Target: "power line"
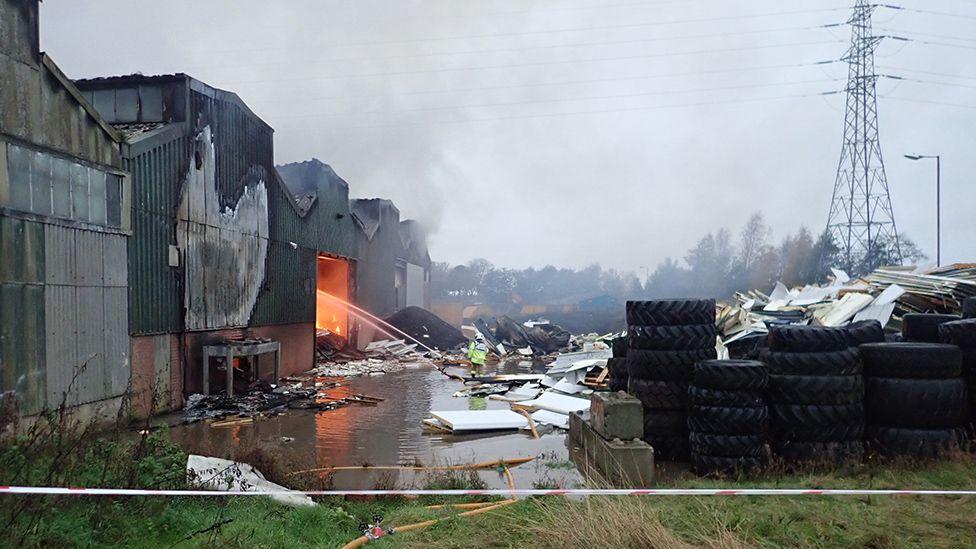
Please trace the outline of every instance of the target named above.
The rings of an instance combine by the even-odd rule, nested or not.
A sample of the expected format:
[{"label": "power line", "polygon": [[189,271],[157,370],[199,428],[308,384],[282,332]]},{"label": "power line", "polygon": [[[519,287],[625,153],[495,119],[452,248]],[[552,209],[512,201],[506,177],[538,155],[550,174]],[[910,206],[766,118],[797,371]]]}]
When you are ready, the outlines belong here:
[{"label": "power line", "polygon": [[916,39],[903,36],[886,35],[883,37],[898,41],[916,43],[926,45],[930,45],[947,47],[951,47],[970,50],[976,50],[976,46],[970,46],[958,44],[954,44]]},{"label": "power line", "polygon": [[955,83],[931,81],[885,74],[880,74],[877,76],[893,80],[930,85],[938,85],[970,89],[976,89],[976,86]]},{"label": "power line", "polygon": [[903,35],[910,34],[930,38],[934,38],[970,42],[976,42],[976,38],[968,38],[949,35],[926,33],[922,32],[892,29],[878,29],[887,34]]},{"label": "power line", "polygon": [[392,124],[368,125],[343,124],[344,127],[351,127],[367,129],[438,124],[461,124],[485,122],[562,117],[648,111],[667,109],[742,104],[792,99],[799,99],[832,95],[845,92],[842,90],[833,90],[824,92],[786,95],[747,99],[685,103],[624,108],[577,111],[483,118],[470,118],[459,120],[444,120],[416,122],[404,122]]},{"label": "power line", "polygon": [[[566,48],[621,45],[666,42],[682,40],[717,38],[785,32],[819,30],[827,30],[837,24],[811,26],[799,26],[745,31],[725,32],[675,36],[608,41],[586,42],[576,42],[557,44],[488,49],[474,49],[457,51],[420,53],[377,57],[335,58],[323,60],[328,63],[339,62],[361,62],[434,57],[476,54],[511,53],[518,53],[535,50],[548,50]],[[219,64],[218,68],[227,69],[253,68],[260,66],[279,66],[281,62],[258,65],[254,64],[231,65]],[[191,65],[187,68],[210,68],[214,65]]]},{"label": "power line", "polygon": [[950,17],[976,20],[976,15],[972,15],[946,12],[915,8],[907,8],[900,6],[888,4],[876,4],[875,6],[898,11],[903,11],[915,13]]},{"label": "power line", "polygon": [[904,72],[922,74],[933,76],[946,77],[967,80],[976,80],[976,76],[971,76],[948,73],[910,69],[899,67],[893,67],[880,65],[876,68],[900,72]]},{"label": "power line", "polygon": [[354,78],[381,77],[418,74],[428,74],[480,70],[520,68],[555,65],[577,64],[598,62],[646,59],[650,58],[735,52],[814,45],[834,44],[838,41],[830,41],[802,42],[733,48],[712,49],[678,52],[662,52],[650,54],[583,59],[578,59],[511,64],[490,65],[466,67],[447,67],[435,69],[426,69],[406,71],[350,74],[296,78],[279,78],[245,81],[225,81],[225,83],[241,84],[276,83],[295,81],[308,81],[333,80]]},{"label": "power line", "polygon": [[970,105],[929,100],[921,99],[892,96],[882,96],[887,100],[893,100],[907,102],[927,104],[950,107],[957,108],[972,109],[976,110],[976,105]]},{"label": "power line", "polygon": [[[743,20],[772,17],[847,11],[847,7],[835,7],[753,14],[736,15],[689,19],[635,23],[625,23],[609,25],[571,27],[556,29],[543,29],[531,31],[519,31],[435,37],[364,42],[349,42],[334,44],[319,45],[322,48],[337,48],[429,42],[522,36],[532,36],[572,32],[583,32],[603,30],[616,30],[628,28],[639,28],[726,21]],[[247,50],[238,49],[230,50],[211,50],[210,53],[259,51],[264,51],[270,48],[258,48]]]},{"label": "power line", "polygon": [[558,103],[596,100],[619,99],[641,97],[724,91],[813,84],[819,84],[842,81],[838,79],[827,80],[820,79],[801,81],[743,85],[675,90],[662,90],[650,92],[640,92],[621,94],[602,95],[520,101],[426,107],[411,109],[387,110],[358,112],[326,113],[315,115],[293,115],[292,118],[304,118],[311,117],[315,118],[353,116],[366,116],[380,114],[398,114],[478,108]]},{"label": "power line", "polygon": [[[823,61],[759,66],[735,67],[724,69],[632,76],[560,81],[531,84],[521,84],[456,88],[443,90],[397,91],[393,95],[400,96],[427,95],[468,92],[550,87],[583,84],[652,80],[674,78],[690,76],[700,76],[798,68],[812,67],[816,66],[821,67],[838,62],[838,60]],[[328,96],[303,99],[303,101],[329,101],[345,99],[350,97],[346,94],[338,96]],[[381,99],[388,98],[391,94],[360,97],[367,99]],[[824,71],[828,80],[833,78]],[[257,105],[263,101],[252,101]],[[281,99],[273,99],[277,104]]]}]

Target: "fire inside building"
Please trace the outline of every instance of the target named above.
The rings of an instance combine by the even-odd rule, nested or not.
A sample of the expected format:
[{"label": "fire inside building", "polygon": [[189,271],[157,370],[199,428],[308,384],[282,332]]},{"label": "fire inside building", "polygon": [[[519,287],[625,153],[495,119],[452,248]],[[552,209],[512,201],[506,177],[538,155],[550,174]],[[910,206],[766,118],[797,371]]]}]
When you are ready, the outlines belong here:
[{"label": "fire inside building", "polygon": [[317,160],[275,167],[273,129],[232,92],[216,89],[185,74],[96,78],[71,82],[40,49],[37,2],[1,1],[0,16],[14,24],[0,39],[0,60],[4,74],[14,75],[14,86],[0,85],[0,359],[0,394],[24,416],[58,406],[63,399],[91,415],[114,415],[127,395],[136,415],[180,408],[186,395],[204,390],[212,379],[220,387],[230,367],[241,382],[306,371],[314,366],[315,330],[326,330],[353,345],[366,345],[374,333],[350,314],[350,303],[381,317],[407,306],[428,304],[430,263],[424,235],[416,223],[400,220],[400,213],[390,200],[349,200],[349,186],[329,166]]}]

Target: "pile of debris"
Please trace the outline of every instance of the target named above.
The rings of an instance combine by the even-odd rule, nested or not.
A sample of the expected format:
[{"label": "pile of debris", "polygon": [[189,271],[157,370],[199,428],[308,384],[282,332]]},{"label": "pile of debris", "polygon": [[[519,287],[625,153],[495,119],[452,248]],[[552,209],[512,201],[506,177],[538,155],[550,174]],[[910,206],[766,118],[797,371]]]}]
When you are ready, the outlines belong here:
[{"label": "pile of debris", "polygon": [[609,371],[607,365],[611,352],[607,345],[600,344],[600,348],[591,348],[586,351],[559,354],[544,374],[506,374],[490,376],[472,376],[462,378],[467,387],[453,395],[457,397],[485,396],[489,399],[508,403],[511,410],[430,411],[431,417],[424,421],[425,426],[437,431],[455,433],[466,433],[482,431],[506,431],[527,429],[538,435],[537,426],[543,425],[561,429],[569,429],[569,413],[589,410],[590,400],[579,395],[588,395],[598,390],[606,390]]},{"label": "pile of debris", "polygon": [[852,322],[877,320],[892,333],[901,331],[901,318],[906,314],[923,312],[951,314],[960,314],[964,299],[976,296],[976,264],[967,264],[922,271],[913,268],[887,267],[878,270],[861,279],[853,280],[841,270],[833,269],[833,281],[825,286],[809,286],[791,290],[779,282],[768,295],[756,290],[736,294],[735,303],[722,306],[718,312],[717,323],[723,343],[733,357],[750,357],[765,338],[770,325],[789,324],[810,324],[826,326],[842,326]]},{"label": "pile of debris", "polygon": [[455,349],[466,344],[468,340],[464,336],[461,331],[446,322],[436,315],[422,308],[411,306],[397,312],[384,321],[416,340],[431,348],[443,351]]},{"label": "pile of debris", "polygon": [[565,353],[590,349],[594,344],[608,346],[610,341],[619,335],[614,333],[602,335],[595,333],[577,336],[571,334],[563,328],[544,319],[528,321],[520,324],[506,315],[489,321],[482,318],[477,319],[472,326],[463,326],[462,331],[471,340],[479,336],[483,337],[491,353],[499,357],[503,357],[517,354],[522,356],[549,357],[561,352]]},{"label": "pile of debris", "polygon": [[367,375],[379,375],[399,371],[411,366],[430,362],[431,356],[420,353],[417,348],[418,344],[409,344],[403,340],[383,340],[370,343],[361,353],[357,352],[353,355],[349,350],[335,356],[332,360],[318,362],[316,367],[310,373],[317,376],[336,377],[351,377]]},{"label": "pile of debris", "polygon": [[225,427],[253,423],[254,419],[262,417],[272,417],[292,409],[321,411],[332,410],[354,403],[369,405],[375,405],[383,399],[360,394],[338,398],[330,398],[326,392],[343,384],[338,380],[325,380],[310,376],[282,378],[282,384],[275,386],[262,382],[255,382],[246,393],[229,397],[224,394],[207,395],[193,394],[188,397],[182,413],[184,423],[191,423],[206,419],[213,420],[210,425],[214,427]]}]

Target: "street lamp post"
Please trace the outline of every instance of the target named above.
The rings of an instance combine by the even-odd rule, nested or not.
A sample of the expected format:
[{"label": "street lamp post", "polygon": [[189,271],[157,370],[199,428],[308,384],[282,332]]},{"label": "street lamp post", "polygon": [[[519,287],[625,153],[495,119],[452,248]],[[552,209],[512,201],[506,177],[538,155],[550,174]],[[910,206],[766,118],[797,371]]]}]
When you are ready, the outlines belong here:
[{"label": "street lamp post", "polygon": [[916,161],[924,159],[935,159],[936,163],[937,179],[936,183],[937,215],[937,246],[936,250],[937,258],[937,267],[941,267],[941,155],[905,155],[905,158]]}]

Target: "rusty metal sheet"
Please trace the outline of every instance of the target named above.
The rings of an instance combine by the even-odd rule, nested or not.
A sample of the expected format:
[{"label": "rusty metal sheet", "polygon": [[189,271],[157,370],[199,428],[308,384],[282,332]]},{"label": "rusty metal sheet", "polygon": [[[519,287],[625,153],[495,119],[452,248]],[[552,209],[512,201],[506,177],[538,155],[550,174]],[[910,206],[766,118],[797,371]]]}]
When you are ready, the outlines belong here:
[{"label": "rusty metal sheet", "polygon": [[64,401],[68,404],[77,403],[77,396],[65,400],[74,370],[78,365],[77,340],[77,299],[75,286],[62,285],[47,285],[44,290],[45,302],[45,327],[46,337],[45,346],[47,381],[46,399],[48,408],[53,409],[57,407]]},{"label": "rusty metal sheet", "polygon": [[75,235],[77,229],[55,225],[45,225],[45,284],[68,285],[74,285],[76,280],[75,270],[76,266],[76,250]]}]

